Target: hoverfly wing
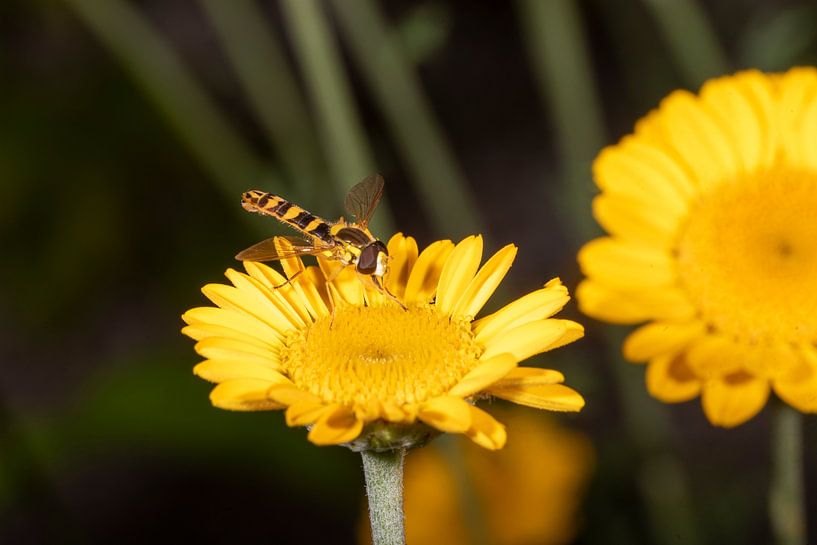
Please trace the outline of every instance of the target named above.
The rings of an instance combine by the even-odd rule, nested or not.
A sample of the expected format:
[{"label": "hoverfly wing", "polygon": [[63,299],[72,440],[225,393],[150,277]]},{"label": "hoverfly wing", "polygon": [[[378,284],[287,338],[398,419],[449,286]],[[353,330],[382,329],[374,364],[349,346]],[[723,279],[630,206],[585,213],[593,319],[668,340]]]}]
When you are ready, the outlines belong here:
[{"label": "hoverfly wing", "polygon": [[351,188],[346,197],[345,202],[345,207],[348,213],[353,216],[358,224],[366,229],[367,224],[383,194],[384,180],[379,174],[368,176]]},{"label": "hoverfly wing", "polygon": [[262,241],[238,253],[235,258],[240,261],[257,261],[261,262],[278,260],[308,255],[317,255],[333,247],[330,245],[324,245],[316,244],[312,241],[306,241],[297,237],[277,236]]}]

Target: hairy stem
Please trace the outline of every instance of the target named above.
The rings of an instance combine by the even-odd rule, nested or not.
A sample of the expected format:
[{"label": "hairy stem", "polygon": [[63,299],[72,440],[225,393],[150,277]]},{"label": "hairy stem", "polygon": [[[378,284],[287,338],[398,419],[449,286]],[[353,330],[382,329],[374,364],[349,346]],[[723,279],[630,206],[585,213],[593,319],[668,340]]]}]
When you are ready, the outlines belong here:
[{"label": "hairy stem", "polygon": [[405,545],[405,533],[403,507],[403,473],[405,449],[383,452],[361,451],[363,462],[369,508],[373,545]]}]

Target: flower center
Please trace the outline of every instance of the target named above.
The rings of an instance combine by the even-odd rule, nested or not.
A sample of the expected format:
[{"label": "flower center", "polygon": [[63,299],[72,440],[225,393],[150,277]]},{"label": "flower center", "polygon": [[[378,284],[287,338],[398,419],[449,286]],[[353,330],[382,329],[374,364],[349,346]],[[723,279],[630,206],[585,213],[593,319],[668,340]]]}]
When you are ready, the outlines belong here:
[{"label": "flower center", "polygon": [[817,342],[817,173],[786,170],[781,168],[758,173],[723,185],[705,195],[691,212],[677,248],[680,278],[705,319],[712,327],[746,342]]},{"label": "flower center", "polygon": [[320,397],[326,402],[369,406],[381,403],[403,404],[419,402],[445,393],[478,364],[478,358],[482,350],[474,341],[469,322],[453,320],[439,314],[431,307],[414,307],[404,310],[394,305],[371,307],[346,307],[336,309],[334,320],[330,317],[323,318],[307,329],[294,332],[282,350],[281,356],[286,372],[295,385]]}]

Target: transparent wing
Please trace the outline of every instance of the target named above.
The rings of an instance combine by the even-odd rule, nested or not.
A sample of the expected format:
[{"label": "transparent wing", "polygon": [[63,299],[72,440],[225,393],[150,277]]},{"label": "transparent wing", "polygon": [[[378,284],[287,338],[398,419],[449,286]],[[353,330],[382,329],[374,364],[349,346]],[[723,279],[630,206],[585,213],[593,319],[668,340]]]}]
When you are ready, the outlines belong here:
[{"label": "transparent wing", "polygon": [[326,245],[316,244],[312,241],[306,241],[296,237],[277,236],[262,241],[238,253],[235,258],[240,261],[271,261],[307,255],[314,255],[319,254],[333,247],[332,245]]},{"label": "transparent wing", "polygon": [[365,228],[377,205],[383,193],[384,181],[381,175],[373,175],[365,178],[360,182],[351,188],[345,199],[345,207],[348,213],[353,216],[358,224]]}]

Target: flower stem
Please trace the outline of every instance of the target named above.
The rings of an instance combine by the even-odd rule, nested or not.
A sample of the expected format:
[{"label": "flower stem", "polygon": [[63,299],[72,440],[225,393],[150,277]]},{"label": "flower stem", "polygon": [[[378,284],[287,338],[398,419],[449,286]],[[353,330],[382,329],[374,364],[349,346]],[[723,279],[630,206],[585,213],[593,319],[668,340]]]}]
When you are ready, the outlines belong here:
[{"label": "flower stem", "polygon": [[403,467],[405,451],[404,449],[383,452],[361,451],[363,462],[369,508],[373,545],[405,545],[405,535],[403,505]]},{"label": "flower stem", "polygon": [[772,441],[772,480],[769,495],[769,512],[776,545],[805,545],[805,526],[802,447],[802,419],[800,413],[782,404],[775,417]]}]

